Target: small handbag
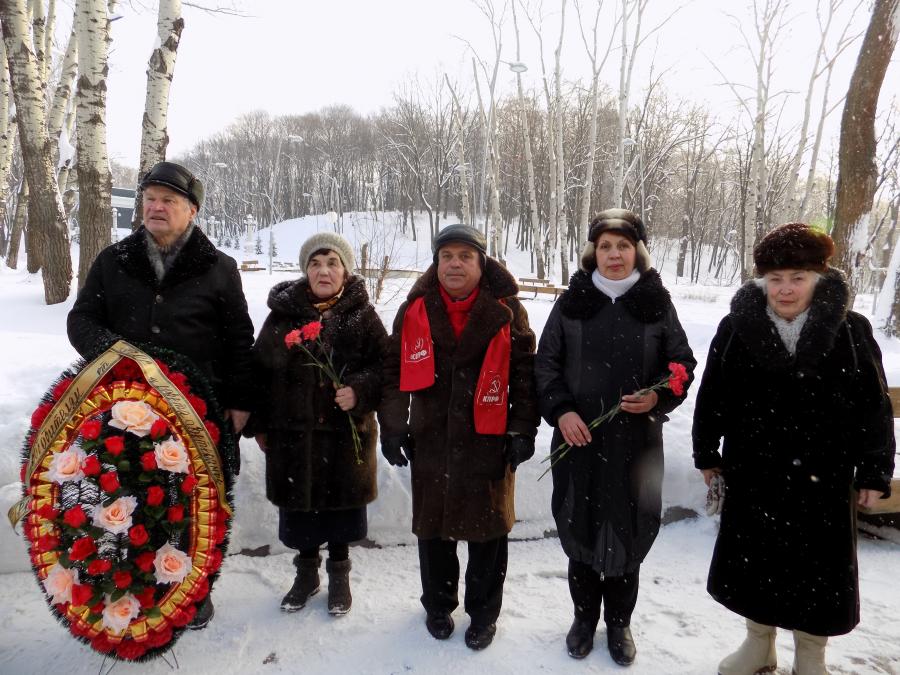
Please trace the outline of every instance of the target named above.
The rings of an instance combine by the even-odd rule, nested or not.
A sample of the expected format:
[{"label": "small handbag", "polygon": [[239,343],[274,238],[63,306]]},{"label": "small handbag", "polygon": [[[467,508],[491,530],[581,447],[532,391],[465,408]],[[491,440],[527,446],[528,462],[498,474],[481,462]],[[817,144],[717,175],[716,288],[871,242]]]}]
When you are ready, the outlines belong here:
[{"label": "small handbag", "polygon": [[721,513],[723,507],[725,492],[725,481],[721,474],[715,473],[710,481],[706,498],[706,512],[708,516],[713,516]]}]

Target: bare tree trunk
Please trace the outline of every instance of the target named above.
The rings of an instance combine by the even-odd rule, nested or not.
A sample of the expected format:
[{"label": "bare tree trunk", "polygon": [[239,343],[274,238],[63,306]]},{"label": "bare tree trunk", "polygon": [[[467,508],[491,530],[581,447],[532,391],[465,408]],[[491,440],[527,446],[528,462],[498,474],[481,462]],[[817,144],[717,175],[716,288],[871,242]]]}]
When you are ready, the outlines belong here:
[{"label": "bare tree trunk", "polygon": [[458,171],[463,224],[473,226],[473,221],[471,217],[469,205],[468,180],[466,168],[465,147],[465,131],[462,110],[455,90],[451,84],[448,76],[445,73],[445,79],[452,96],[454,104],[454,112],[457,122],[458,132],[457,147]]},{"label": "bare tree trunk", "polygon": [[564,153],[564,103],[561,88],[561,68],[560,61],[565,25],[565,18],[566,0],[562,0],[559,42],[555,51],[555,94],[557,103],[556,110],[556,145],[557,151],[556,172],[558,199],[557,198],[558,210],[557,226],[559,230],[561,262],[561,284],[567,285],[569,280],[568,255],[567,237],[568,233],[566,213],[566,175]]},{"label": "bare tree trunk", "polygon": [[27,204],[28,194],[27,183],[23,178],[18,194],[10,235],[9,249],[7,255],[7,266],[11,269],[17,269],[17,265],[20,246],[24,235],[27,216]]},{"label": "bare tree trunk", "polygon": [[[156,163],[165,159],[168,142],[167,126],[169,95],[180,38],[184,25],[181,0],[160,0],[157,26],[158,42],[150,57],[147,70],[147,83],[145,107],[143,122],[138,175],[139,179]],[[142,200],[139,192],[136,200],[132,228],[136,229],[140,226],[142,217]]]},{"label": "bare tree trunk", "polygon": [[30,186],[29,213],[29,230],[42,234],[42,269],[46,304],[53,304],[64,301],[69,294],[72,271],[67,228],[52,160],[52,145],[46,128],[45,90],[38,71],[38,65],[31,43],[24,0],[0,0],[0,15],[8,58],[12,89],[15,101],[25,176]]},{"label": "bare tree trunk", "polygon": [[[9,188],[8,179],[15,144],[16,126],[11,123],[10,108],[10,83],[4,42],[0,38],[0,227],[7,234],[5,225],[7,221],[8,197]],[[7,255],[10,239],[9,237],[4,237],[4,241],[0,245],[0,255]]]},{"label": "bare tree trunk", "polygon": [[62,63],[59,77],[48,116],[48,131],[51,139],[57,139],[62,131],[72,93],[72,87],[74,79],[78,71],[78,40],[74,20],[72,30],[69,37],[65,54]]},{"label": "bare tree trunk", "polygon": [[875,119],[879,95],[886,72],[900,32],[900,0],[875,0],[870,23],[864,38],[846,98],[841,125],[835,219],[832,235],[836,245],[835,258],[848,274],[852,292],[856,292],[860,277],[860,269],[865,254],[870,216],[878,174],[874,159],[876,154]]},{"label": "bare tree trunk", "polygon": [[[97,255],[110,244],[111,218],[111,181],[106,134],[106,101],[110,23],[106,0],[77,0],[75,21],[78,37],[79,69],[76,121],[77,127],[77,171],[79,187],[79,221],[80,229],[78,287],[82,287]],[[113,10],[113,2],[108,9]]]}]

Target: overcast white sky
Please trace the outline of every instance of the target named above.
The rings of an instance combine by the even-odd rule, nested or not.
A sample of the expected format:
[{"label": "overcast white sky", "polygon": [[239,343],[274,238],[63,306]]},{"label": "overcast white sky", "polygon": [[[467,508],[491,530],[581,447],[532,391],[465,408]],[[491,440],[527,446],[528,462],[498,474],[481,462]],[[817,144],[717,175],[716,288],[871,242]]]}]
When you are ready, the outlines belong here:
[{"label": "overcast white sky", "polygon": [[[314,0],[246,0],[242,6],[248,17],[224,17],[187,8],[170,103],[170,156],[189,148],[199,140],[221,130],[243,113],[263,109],[275,114],[301,114],[335,103],[346,103],[366,114],[389,104],[397,86],[412,77],[433,81],[447,72],[473,92],[468,40],[484,59],[494,58],[488,22],[469,0]],[[708,105],[725,120],[736,115],[735,97],[709,62],[713,61],[735,81],[753,84],[754,70],[731,13],[752,33],[748,0],[687,0],[680,11],[642,47],[635,71],[633,101],[639,98],[648,81],[651,62],[657,71],[666,70],[664,81],[671,92]],[[120,2],[122,17],[113,23],[108,119],[110,154],[115,160],[133,166],[137,164],[147,59],[155,41],[155,11],[138,12],[128,4]],[[789,5],[790,22],[779,41],[775,90],[805,91],[818,38],[813,0],[793,0]],[[590,68],[578,30],[573,1],[569,0],[563,56],[564,78],[588,80]],[[533,33],[520,12],[519,21],[523,36],[522,60],[531,67],[524,77],[526,86],[539,86],[540,60]],[[543,1],[545,51],[549,68],[558,34],[560,0]],[[845,93],[859,44],[848,50],[832,82],[832,101]],[[883,88],[880,109],[885,108],[900,89],[896,54]],[[680,4],[669,0],[653,0],[646,25],[651,28]],[[510,15],[503,32],[503,59],[515,61],[515,39]],[[799,93],[786,100],[785,119],[797,121],[803,110]],[[604,72],[604,80],[613,88],[617,87],[618,52],[614,52]],[[601,36],[608,36],[615,0],[605,0]],[[854,20],[855,31],[863,31],[869,18],[865,7]],[[499,86],[512,91],[515,76],[504,69]],[[836,139],[840,110],[834,112],[828,128]],[[584,17],[593,15],[592,3],[582,0]]]}]

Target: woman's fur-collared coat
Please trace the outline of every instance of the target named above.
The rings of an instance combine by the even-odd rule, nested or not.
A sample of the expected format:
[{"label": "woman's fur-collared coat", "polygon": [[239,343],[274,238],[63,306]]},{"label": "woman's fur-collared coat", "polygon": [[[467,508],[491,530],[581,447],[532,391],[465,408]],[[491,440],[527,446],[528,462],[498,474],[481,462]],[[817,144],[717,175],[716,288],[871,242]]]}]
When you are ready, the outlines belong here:
[{"label": "woman's fur-collared coat", "polygon": [[[868,320],[848,309],[849,291],[840,271],[830,270],[819,281],[793,357],[789,354],[766,310],[766,292],[751,280],[738,291],[712,342],[696,403],[693,432],[695,466],[700,469],[721,468],[726,488],[722,518],[707,585],[710,594],[727,608],[758,623],[823,635],[848,633],[859,621],[859,610],[853,486],[888,491],[894,456],[893,420],[879,351]],[[724,437],[722,456],[717,450]]]},{"label": "woman's fur-collared coat", "polygon": [[[441,297],[435,264],[418,280],[397,313],[385,366],[385,391],[379,414],[382,437],[410,435],[416,447],[412,464],[413,531],[420,539],[443,538],[481,542],[508,534],[514,523],[514,475],[504,458],[506,435],[478,435],[474,428],[474,394],[488,344],[504,324],[511,324],[511,351],[507,431],[534,437],[539,421],[534,393],[533,372],[535,337],[528,324],[526,312],[516,297],[518,288],[512,276],[497,262],[487,257],[479,291],[462,334],[456,338]],[[404,317],[409,303],[423,295],[434,347],[435,383],[429,388],[410,393],[399,391],[401,335]]]},{"label": "woman's fur-collared coat", "polygon": [[[369,299],[362,277],[353,276],[347,281],[341,298],[321,316],[310,300],[308,279],[281,282],[271,289],[268,301],[270,311],[253,348],[256,380],[260,394],[246,433],[267,435],[266,466],[266,487],[268,500],[282,508],[301,511],[336,510],[362,507],[377,497],[376,460],[377,429],[374,412],[381,395],[381,358],[386,332]],[[361,440],[361,463],[357,464],[348,414],[336,406],[334,385],[299,347],[286,347],[285,337],[291,330],[322,320],[321,341],[330,349],[336,370],[341,374],[342,383],[353,388],[359,401],[350,412]],[[321,361],[323,357],[314,343],[306,344]]]},{"label": "woman's fur-collared coat", "polygon": [[[696,363],[668,293],[655,269],[644,271],[633,287],[614,302],[594,286],[590,273],[581,270],[572,276],[569,287],[553,308],[542,334],[536,360],[536,378],[542,417],[555,428],[550,450],[564,443],[558,424],[559,416],[575,410],[586,424],[621,401],[621,396],[655,384],[669,374],[668,364],[675,361],[685,367],[691,378]],[[599,575],[618,576],[635,571],[648,553],[660,527],[661,493],[664,464],[662,430],[667,414],[684,401],[668,389],[660,389],[656,407],[644,415],[621,413],[592,430],[592,442],[583,447],[574,447],[553,466],[552,510],[564,551],[572,559],[591,566]]]}]

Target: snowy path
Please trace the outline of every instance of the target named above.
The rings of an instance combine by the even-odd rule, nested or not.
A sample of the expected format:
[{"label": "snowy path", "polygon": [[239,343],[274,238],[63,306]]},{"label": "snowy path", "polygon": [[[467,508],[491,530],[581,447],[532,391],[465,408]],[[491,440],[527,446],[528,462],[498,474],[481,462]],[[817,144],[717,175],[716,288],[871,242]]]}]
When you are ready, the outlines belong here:
[{"label": "snowy path", "polygon": [[[565,654],[564,638],[572,617],[566,579],[566,559],[555,539],[512,542],[503,611],[494,645],[477,654],[464,646],[462,634],[469,621],[460,607],[454,614],[458,629],[447,642],[435,642],[424,629],[415,546],[393,546],[380,549],[352,548],[354,608],[348,616],[336,619],[327,614],[325,586],[299,614],[284,615],[277,606],[290,581],[292,567],[288,553],[266,557],[229,556],[214,594],[218,614],[206,631],[186,633],[175,648],[181,672],[194,674],[259,673],[431,673],[626,673],[609,659],[601,627],[594,652],[583,662],[574,661]],[[705,592],[705,576],[715,536],[715,521],[703,517],[666,526],[642,569],[642,587],[633,623],[639,658],[627,672],[642,675],[715,673],[716,663],[742,636],[742,621],[714,602]],[[862,624],[850,635],[832,639],[827,653],[831,674],[900,674],[900,586],[896,579],[899,545],[884,542],[860,541]],[[52,672],[65,663],[65,673],[95,675],[103,659],[69,637],[50,615],[30,573],[4,574],[0,586],[0,672],[9,675]],[[779,675],[789,674],[793,647],[790,635],[781,630],[778,637]],[[143,665],[117,664],[114,673],[169,673],[169,666],[159,660]],[[465,546],[459,545],[461,561],[465,562]]]}]

